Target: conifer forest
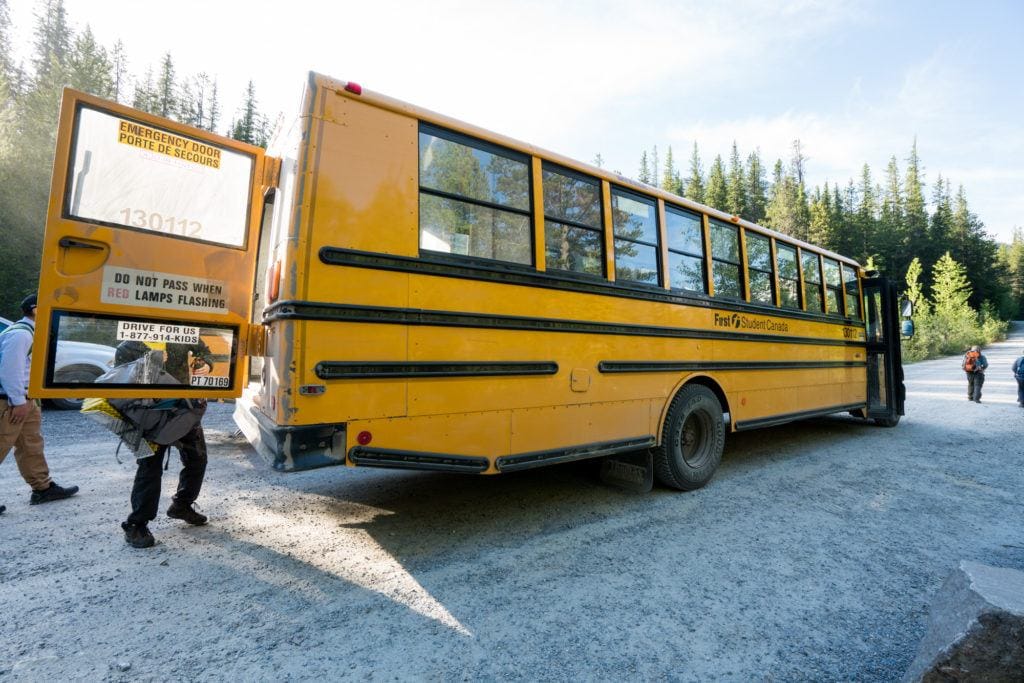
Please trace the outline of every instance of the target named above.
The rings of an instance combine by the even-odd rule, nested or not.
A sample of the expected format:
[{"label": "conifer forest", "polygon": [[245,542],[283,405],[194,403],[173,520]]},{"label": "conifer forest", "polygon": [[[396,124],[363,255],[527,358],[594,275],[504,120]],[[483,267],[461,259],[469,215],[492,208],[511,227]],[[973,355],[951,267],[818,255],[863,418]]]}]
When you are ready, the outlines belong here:
[{"label": "conifer forest", "polygon": [[[795,139],[788,159],[764,160],[757,149],[741,150],[735,142],[726,152],[701,150],[698,140],[687,151],[661,144],[639,151],[636,171],[624,175],[850,257],[902,283],[906,297],[914,301],[917,335],[904,343],[906,361],[962,351],[966,345],[994,340],[1005,332],[1007,320],[1024,317],[1024,228],[1015,227],[1010,244],[1001,244],[988,234],[982,218],[973,212],[963,185],[939,172],[926,178],[915,140],[908,140],[906,149],[894,150],[885,168],[877,170],[850,158],[851,178],[811,187],[807,182],[807,150]],[[249,84],[236,111],[223,112],[216,73],[179,73],[169,52],[155,65],[134,65],[121,42],[102,46],[87,25],[74,29],[64,0],[38,0],[34,27],[11,25],[8,0],[0,0],[0,263],[0,316],[17,317],[18,301],[36,288],[61,92],[67,86],[264,147],[272,125],[260,110],[253,82]],[[26,62],[13,53],[11,35],[31,32],[34,44]]]}]

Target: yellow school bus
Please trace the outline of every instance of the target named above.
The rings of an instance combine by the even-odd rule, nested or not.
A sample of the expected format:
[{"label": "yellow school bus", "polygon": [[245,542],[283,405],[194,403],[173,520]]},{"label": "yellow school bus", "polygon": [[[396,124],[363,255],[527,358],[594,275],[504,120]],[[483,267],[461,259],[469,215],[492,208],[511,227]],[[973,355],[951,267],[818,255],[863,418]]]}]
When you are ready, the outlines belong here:
[{"label": "yellow school bus", "polygon": [[[251,442],[279,470],[338,464],[492,474],[604,456],[642,464],[666,486],[689,490],[708,482],[720,460],[726,433],[843,411],[892,426],[904,411],[895,287],[855,261],[635,181],[322,75],[311,73],[298,116],[277,135],[268,152],[68,89],[64,95],[42,266],[32,391],[37,396],[181,396],[236,398],[235,419]],[[66,338],[118,346],[126,341],[219,348],[215,371],[174,384],[67,384],[52,375],[55,345]]]}]

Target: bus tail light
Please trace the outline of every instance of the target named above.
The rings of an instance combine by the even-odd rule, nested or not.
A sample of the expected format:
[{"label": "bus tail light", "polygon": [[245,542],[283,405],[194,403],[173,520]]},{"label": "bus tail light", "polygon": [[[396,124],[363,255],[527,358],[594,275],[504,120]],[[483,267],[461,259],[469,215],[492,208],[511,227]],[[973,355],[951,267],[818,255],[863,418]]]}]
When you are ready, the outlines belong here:
[{"label": "bus tail light", "polygon": [[280,292],[281,263],[280,258],[273,263],[268,275],[267,291],[268,303],[272,303],[277,300]]},{"label": "bus tail light", "polygon": [[357,441],[360,445],[365,446],[369,444],[372,440],[372,434],[368,431],[361,431],[357,436]]}]

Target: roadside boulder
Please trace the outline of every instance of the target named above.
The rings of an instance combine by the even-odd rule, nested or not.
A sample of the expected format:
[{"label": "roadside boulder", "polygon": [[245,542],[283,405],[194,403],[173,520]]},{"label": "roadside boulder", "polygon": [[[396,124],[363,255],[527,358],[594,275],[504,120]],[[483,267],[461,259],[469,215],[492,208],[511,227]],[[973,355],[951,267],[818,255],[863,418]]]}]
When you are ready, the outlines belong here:
[{"label": "roadside boulder", "polygon": [[1024,572],[961,560],[959,567],[946,580],[938,592],[932,605],[928,629],[915,658],[904,678],[904,682],[976,681],[995,682],[1024,681]]}]

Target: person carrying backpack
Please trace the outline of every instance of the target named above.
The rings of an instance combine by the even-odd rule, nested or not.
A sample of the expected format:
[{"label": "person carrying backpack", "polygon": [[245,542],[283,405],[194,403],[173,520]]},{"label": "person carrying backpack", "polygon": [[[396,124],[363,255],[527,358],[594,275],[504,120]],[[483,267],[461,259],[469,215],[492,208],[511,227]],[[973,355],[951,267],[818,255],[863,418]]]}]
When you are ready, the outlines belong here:
[{"label": "person carrying backpack", "polygon": [[1018,390],[1017,399],[1020,407],[1024,408],[1024,355],[1022,355],[1013,362],[1012,371],[1017,383]]},{"label": "person carrying backpack", "polygon": [[967,390],[968,394],[967,398],[975,402],[980,403],[982,388],[984,381],[984,373],[988,366],[988,362],[985,356],[982,354],[979,346],[974,345],[965,354],[962,363],[962,369],[967,373],[968,386]]},{"label": "person carrying backpack", "polygon": [[[207,450],[201,418],[206,406],[205,401],[194,399],[187,401],[181,398],[180,403],[189,403],[192,409],[184,411],[194,418],[184,434],[170,436],[173,441],[153,435],[158,446],[153,456],[137,458],[137,469],[130,498],[131,512],[125,522],[121,524],[126,543],[136,548],[149,548],[156,542],[147,524],[156,518],[161,490],[161,477],[164,459],[172,444],[178,449],[182,465],[177,490],[166,513],[168,517],[198,526],[207,524],[208,518],[194,509],[193,505],[201,490],[207,464]],[[192,345],[168,343],[160,354],[163,364],[163,382],[168,381],[188,385],[190,375],[206,375],[213,369],[213,360],[209,347],[202,340]],[[145,429],[147,421],[161,411],[157,401],[142,399],[120,403],[116,399],[109,402],[131,419],[140,419],[140,428]],[[117,348],[114,365],[119,366],[139,359],[150,350],[141,342],[123,342]]]}]

